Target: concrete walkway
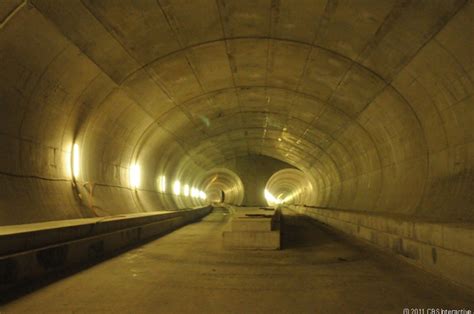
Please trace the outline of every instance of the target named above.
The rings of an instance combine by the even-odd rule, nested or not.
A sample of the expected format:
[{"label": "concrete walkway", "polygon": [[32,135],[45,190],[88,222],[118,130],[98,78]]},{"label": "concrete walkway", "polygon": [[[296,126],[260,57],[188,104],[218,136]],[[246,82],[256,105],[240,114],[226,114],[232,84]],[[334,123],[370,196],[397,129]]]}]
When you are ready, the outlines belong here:
[{"label": "concrete walkway", "polygon": [[285,216],[283,230],[283,251],[251,251],[223,250],[222,245],[222,234],[230,215],[220,210],[216,210],[200,222],[189,225],[161,238],[24,296],[0,308],[0,313],[101,313],[105,312],[126,313],[402,313],[403,308],[474,309],[473,295],[382,254],[348,241],[301,217]]}]

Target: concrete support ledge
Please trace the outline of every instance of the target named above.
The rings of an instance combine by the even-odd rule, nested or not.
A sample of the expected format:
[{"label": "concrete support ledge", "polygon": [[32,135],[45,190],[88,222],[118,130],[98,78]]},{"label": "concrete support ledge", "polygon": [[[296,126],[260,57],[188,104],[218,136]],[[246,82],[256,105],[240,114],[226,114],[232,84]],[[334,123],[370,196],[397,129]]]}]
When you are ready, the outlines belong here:
[{"label": "concrete support ledge", "polygon": [[240,208],[234,212],[232,220],[230,224],[231,230],[223,232],[223,244],[224,248],[231,249],[270,250],[276,250],[280,249],[280,216],[281,214],[279,209],[273,210],[263,210],[260,208],[246,209]]},{"label": "concrete support ledge", "polygon": [[338,210],[299,206],[289,206],[288,208],[351,235],[369,242],[378,247],[396,254],[404,260],[435,274],[443,277],[462,286],[474,289],[474,224],[439,223],[404,220],[400,218],[386,217],[379,215]]},{"label": "concrete support ledge", "polygon": [[26,282],[44,276],[49,273],[86,264],[89,262],[103,258],[140,242],[171,231],[193,221],[200,219],[211,211],[213,207],[205,207],[196,209],[183,210],[175,212],[155,213],[139,215],[122,215],[114,219],[98,219],[94,221],[72,223],[68,221],[65,226],[60,226],[61,222],[54,222],[58,227],[34,230],[28,230],[28,226],[24,224],[23,229],[28,231],[15,234],[11,232],[0,236],[0,251],[13,253],[0,255],[0,293]]}]

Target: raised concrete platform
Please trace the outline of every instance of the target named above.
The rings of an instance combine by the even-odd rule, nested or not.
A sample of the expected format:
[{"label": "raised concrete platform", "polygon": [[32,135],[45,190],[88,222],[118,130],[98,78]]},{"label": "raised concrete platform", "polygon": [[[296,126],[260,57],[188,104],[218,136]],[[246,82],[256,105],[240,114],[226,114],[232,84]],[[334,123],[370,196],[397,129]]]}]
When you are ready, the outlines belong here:
[{"label": "raised concrete platform", "polygon": [[225,248],[237,249],[276,250],[280,249],[280,211],[274,209],[252,208],[236,208],[230,225],[230,230],[223,232],[223,243]]},{"label": "raised concrete platform", "polygon": [[49,273],[83,264],[109,256],[119,251],[161,234],[166,233],[205,216],[211,211],[212,207],[205,207],[171,212],[160,212],[126,215],[89,219],[82,219],[3,227],[0,228],[0,293],[10,288],[43,276]]},{"label": "raised concrete platform", "polygon": [[341,231],[363,240],[382,249],[389,251],[405,261],[417,266],[425,270],[450,280],[462,286],[474,289],[474,225],[469,223],[442,223],[403,219],[403,217],[391,217],[380,214],[352,211],[299,206],[288,206],[288,208]]},{"label": "raised concrete platform", "polygon": [[62,220],[27,224],[4,226],[0,226],[0,257],[11,254],[39,248],[60,243],[103,234],[165,220],[185,216],[199,208],[176,211],[157,211],[144,213],[124,214],[119,215],[93,218]]}]

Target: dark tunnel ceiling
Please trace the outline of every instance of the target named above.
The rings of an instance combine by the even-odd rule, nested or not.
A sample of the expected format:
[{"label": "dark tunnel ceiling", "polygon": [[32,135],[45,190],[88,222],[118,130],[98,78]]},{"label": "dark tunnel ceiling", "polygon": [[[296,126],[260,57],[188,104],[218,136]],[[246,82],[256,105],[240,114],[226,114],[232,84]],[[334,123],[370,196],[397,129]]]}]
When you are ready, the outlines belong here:
[{"label": "dark tunnel ceiling", "polygon": [[[1,5],[3,20],[0,34],[2,117],[9,117],[1,126],[2,148],[12,143],[20,156],[18,163],[4,154],[1,164],[3,173],[61,178],[61,170],[44,167],[47,147],[57,148],[59,154],[67,154],[72,142],[79,141],[88,161],[83,167],[84,177],[113,186],[127,186],[120,169],[128,169],[132,159],[138,159],[146,170],[144,186],[152,191],[155,178],[162,172],[177,168],[185,176],[207,171],[239,156],[264,155],[284,161],[304,171],[314,179],[315,205],[362,210],[374,210],[435,217],[473,217],[473,101],[474,79],[473,26],[474,6],[472,1],[394,1],[390,0],[342,1],[206,1],[165,0],[115,1],[59,1],[33,0],[26,2],[8,0]],[[43,156],[33,161],[24,156],[29,149]],[[24,141],[35,143],[39,147],[25,148]],[[114,194],[112,190],[102,195],[104,200]]]}]

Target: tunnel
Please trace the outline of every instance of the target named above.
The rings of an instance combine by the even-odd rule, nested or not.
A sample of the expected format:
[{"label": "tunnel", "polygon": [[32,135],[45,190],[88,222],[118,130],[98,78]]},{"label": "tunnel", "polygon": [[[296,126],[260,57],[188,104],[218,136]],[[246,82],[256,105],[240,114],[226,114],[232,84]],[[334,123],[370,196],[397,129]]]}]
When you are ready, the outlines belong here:
[{"label": "tunnel", "polygon": [[[0,302],[0,313],[20,312],[301,313],[472,313],[474,304],[474,2],[470,0],[0,0],[0,292],[6,298]],[[239,214],[250,210],[275,213],[281,233],[280,250],[245,250],[222,248],[223,235]]]}]

